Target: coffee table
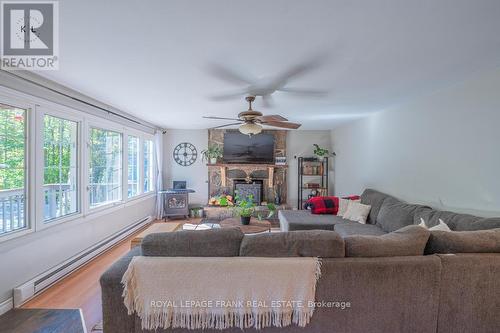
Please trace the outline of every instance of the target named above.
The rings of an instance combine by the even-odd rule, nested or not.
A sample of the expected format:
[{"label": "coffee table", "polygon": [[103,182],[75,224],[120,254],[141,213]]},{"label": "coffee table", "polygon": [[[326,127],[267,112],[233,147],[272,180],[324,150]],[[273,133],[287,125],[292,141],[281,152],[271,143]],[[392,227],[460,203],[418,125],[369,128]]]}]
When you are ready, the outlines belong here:
[{"label": "coffee table", "polygon": [[249,225],[242,225],[240,218],[228,218],[220,221],[221,228],[238,227],[244,234],[252,234],[266,232],[271,232],[271,222],[264,220],[260,220],[252,217]]},{"label": "coffee table", "polygon": [[131,241],[130,247],[132,248],[140,245],[144,237],[152,233],[172,232],[176,231],[181,228],[181,223],[162,222],[158,222],[152,224],[147,228],[141,232],[141,233],[134,237]]}]

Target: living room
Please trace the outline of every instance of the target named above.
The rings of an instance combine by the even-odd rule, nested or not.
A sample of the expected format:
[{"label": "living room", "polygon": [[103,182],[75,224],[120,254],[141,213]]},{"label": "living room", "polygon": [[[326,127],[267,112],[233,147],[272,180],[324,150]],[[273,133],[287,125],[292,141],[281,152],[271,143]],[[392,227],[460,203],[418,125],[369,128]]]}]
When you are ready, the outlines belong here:
[{"label": "living room", "polygon": [[395,1],[255,1],[247,3],[226,0],[200,1],[5,1],[1,2],[0,137],[0,332],[238,332],[500,332],[500,188],[498,151],[500,114],[500,1],[488,0]]}]

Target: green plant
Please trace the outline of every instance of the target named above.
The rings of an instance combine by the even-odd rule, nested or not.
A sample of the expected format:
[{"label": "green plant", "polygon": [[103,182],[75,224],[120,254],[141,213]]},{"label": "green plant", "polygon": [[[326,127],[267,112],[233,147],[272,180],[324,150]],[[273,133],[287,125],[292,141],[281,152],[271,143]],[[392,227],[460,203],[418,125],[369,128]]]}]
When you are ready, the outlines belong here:
[{"label": "green plant", "polygon": [[274,203],[269,203],[268,202],[267,207],[269,211],[268,216],[267,214],[267,219],[271,218],[276,212],[276,207]]},{"label": "green plant", "polygon": [[215,159],[219,158],[223,156],[222,150],[223,149],[216,145],[211,145],[213,146],[210,146],[206,149],[201,152],[203,161],[210,161],[210,159]]},{"label": "green plant", "polygon": [[253,201],[253,195],[249,194],[246,198],[243,198],[239,196],[237,191],[235,191],[235,200],[236,202],[233,210],[236,216],[251,217],[255,209],[255,204]]},{"label": "green plant", "polygon": [[219,205],[222,206],[228,206],[228,198],[227,200],[226,196],[221,196],[219,199]]},{"label": "green plant", "polygon": [[[269,203],[266,205],[268,210],[268,214],[266,217],[266,219],[268,219],[272,217],[276,212],[276,207],[274,203]],[[263,215],[260,213],[258,213],[257,216],[258,220],[261,221],[264,219]]]},{"label": "green plant", "polygon": [[[313,144],[314,148],[313,152],[316,156],[320,157],[324,157],[330,155],[330,154],[329,150],[325,148],[321,148],[318,144]],[[332,155],[335,155],[335,153],[332,153]]]}]

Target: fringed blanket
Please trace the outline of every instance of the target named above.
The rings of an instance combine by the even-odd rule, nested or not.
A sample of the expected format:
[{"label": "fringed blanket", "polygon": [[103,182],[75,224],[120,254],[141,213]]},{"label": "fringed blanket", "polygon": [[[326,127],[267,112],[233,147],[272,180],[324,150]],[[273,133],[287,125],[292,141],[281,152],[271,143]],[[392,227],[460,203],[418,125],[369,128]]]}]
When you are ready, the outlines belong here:
[{"label": "fringed blanket", "polygon": [[173,328],[204,329],[208,328],[223,329],[233,327],[258,329],[271,326],[284,327],[293,324],[303,327],[309,323],[314,309],[316,283],[320,275],[320,260],[316,258],[298,257],[289,258],[219,257],[134,257],[122,279],[124,302],[129,314],[136,313],[142,319],[142,329]]}]

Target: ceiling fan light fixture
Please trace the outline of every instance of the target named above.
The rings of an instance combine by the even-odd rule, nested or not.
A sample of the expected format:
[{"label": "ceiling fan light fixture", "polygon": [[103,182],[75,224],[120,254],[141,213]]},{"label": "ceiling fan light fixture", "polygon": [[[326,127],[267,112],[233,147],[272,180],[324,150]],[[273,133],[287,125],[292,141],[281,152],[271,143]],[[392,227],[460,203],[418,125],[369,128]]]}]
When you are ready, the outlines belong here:
[{"label": "ceiling fan light fixture", "polygon": [[259,125],[254,123],[245,123],[239,127],[239,131],[243,134],[251,136],[251,135],[255,135],[261,133],[262,129],[262,126]]}]

